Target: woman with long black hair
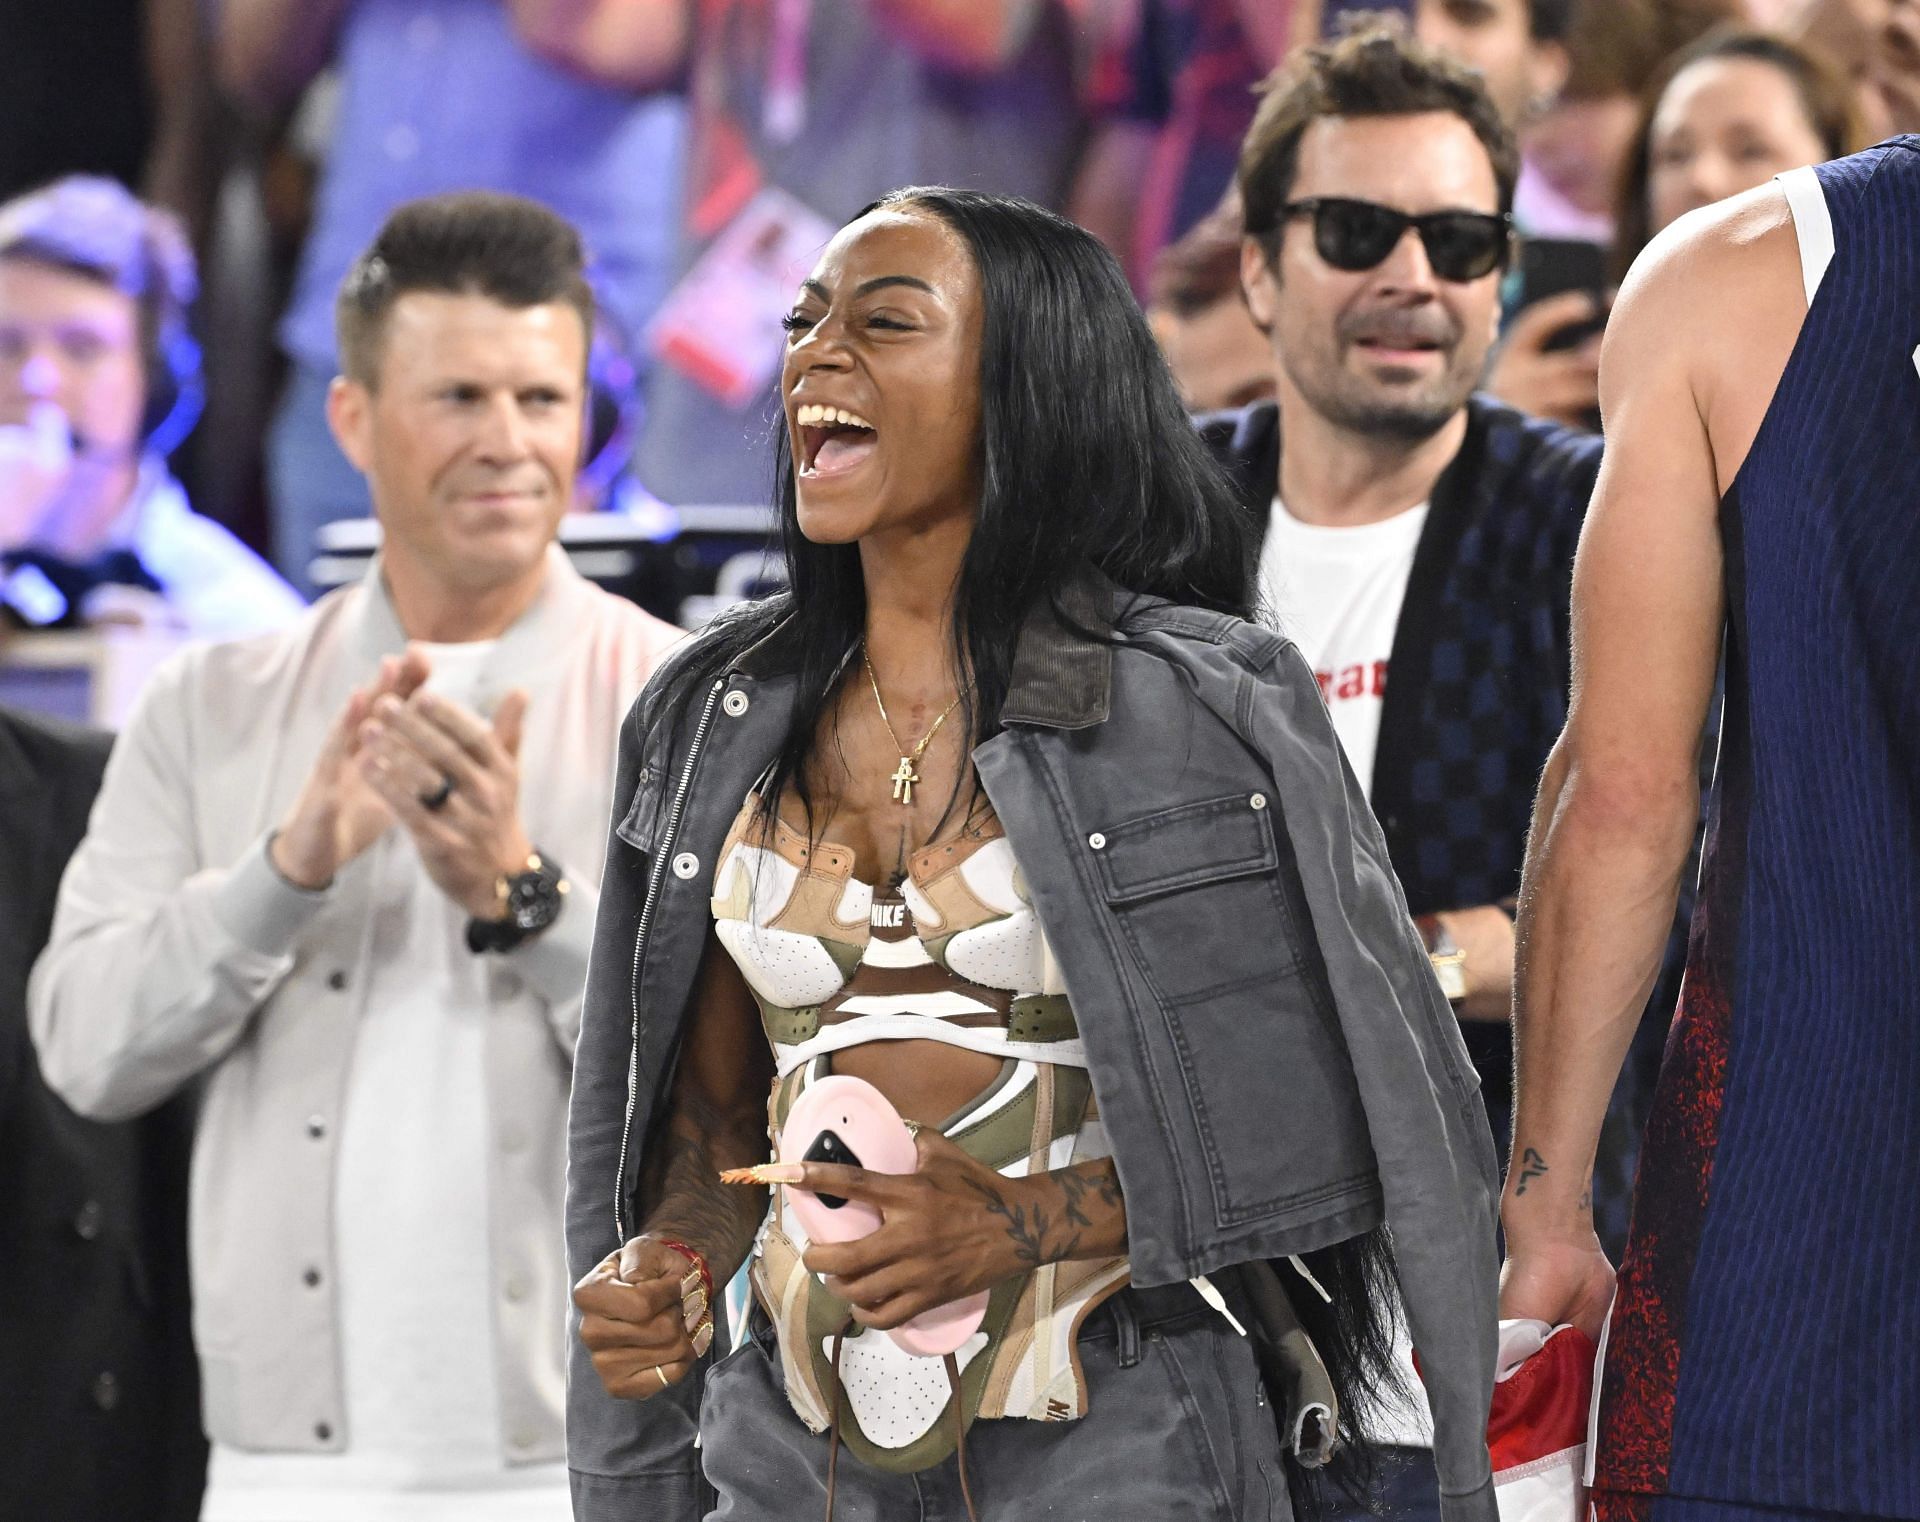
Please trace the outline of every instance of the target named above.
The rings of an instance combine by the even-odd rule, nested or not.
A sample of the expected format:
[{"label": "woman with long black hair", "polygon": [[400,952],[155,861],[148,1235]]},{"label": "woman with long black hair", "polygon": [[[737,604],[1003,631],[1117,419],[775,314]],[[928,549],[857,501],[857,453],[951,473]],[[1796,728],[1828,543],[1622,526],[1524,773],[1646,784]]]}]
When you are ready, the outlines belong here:
[{"label": "woman with long black hair", "polygon": [[[963,190],[900,190],[840,230],[795,300],[782,381],[780,504],[791,591],[729,614],[689,644],[643,695],[623,744],[615,831],[576,1066],[568,1225],[581,1327],[568,1422],[579,1517],[698,1516],[693,1427],[720,1518],[972,1516],[1099,1516],[1106,1522],[1280,1518],[1335,1428],[1354,1452],[1372,1393],[1391,1382],[1391,1268],[1421,1351],[1449,1519],[1493,1517],[1484,1434],[1493,1350],[1493,1155],[1463,1048],[1306,666],[1284,640],[1250,622],[1248,527],[1192,432],[1118,267],[1088,234],[1034,205]],[[830,1147],[771,1168],[787,1118],[826,1077],[864,1079],[916,1131],[917,1171],[867,1172]],[[986,1300],[979,1330],[947,1358],[914,1356],[880,1333],[971,1295]],[[734,1353],[708,1369],[716,1292],[750,1255],[755,1309]],[[799,1196],[865,1206],[881,1224],[855,1241],[812,1240]],[[720,1182],[738,1168],[775,1191]]]}]

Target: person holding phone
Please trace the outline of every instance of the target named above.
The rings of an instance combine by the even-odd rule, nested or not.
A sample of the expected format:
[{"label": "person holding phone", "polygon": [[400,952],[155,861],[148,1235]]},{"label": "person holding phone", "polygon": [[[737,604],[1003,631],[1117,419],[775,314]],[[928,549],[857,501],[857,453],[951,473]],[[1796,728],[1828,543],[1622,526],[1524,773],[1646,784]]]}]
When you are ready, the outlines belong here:
[{"label": "person holding phone", "polygon": [[[1253,1332],[1263,1284],[1316,1341],[1342,1401],[1341,1436],[1364,1446],[1370,1386],[1393,1381],[1390,1299],[1378,1293],[1385,1224],[1436,1415],[1441,1457],[1426,1503],[1466,1522],[1493,1522],[1485,1426],[1492,1385],[1490,1145],[1465,1054],[1307,664],[1285,638],[1252,622],[1248,523],[1188,422],[1119,266],[1088,232],[1032,203],[948,187],[896,191],[838,231],[793,297],[784,349],[779,503],[792,589],[711,626],[650,685],[626,731],[572,1112],[568,1230],[580,1317],[567,1423],[580,1522],[683,1513],[695,1448],[729,1522],[924,1515],[998,1522],[1095,1513],[1114,1522],[1251,1522],[1285,1516],[1310,1408],[1263,1384]],[[895,1175],[788,1157],[788,1122],[824,1083],[862,1078],[917,1127],[917,1171]],[[786,1166],[760,1178],[877,1207],[883,1224],[855,1242],[809,1241],[801,1211],[720,1177],[768,1161],[771,1130]],[[873,1334],[984,1292],[987,1319],[949,1368]],[[754,1302],[744,1337],[717,1366],[714,1292],[750,1257]]]}]

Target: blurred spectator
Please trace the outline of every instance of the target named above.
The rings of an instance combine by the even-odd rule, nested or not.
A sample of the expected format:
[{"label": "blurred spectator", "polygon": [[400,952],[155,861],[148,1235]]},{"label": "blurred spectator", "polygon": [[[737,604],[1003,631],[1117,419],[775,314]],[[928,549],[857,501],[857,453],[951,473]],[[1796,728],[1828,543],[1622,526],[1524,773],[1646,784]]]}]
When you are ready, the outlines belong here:
[{"label": "blurred spectator", "polygon": [[1075,180],[1068,212],[1115,251],[1139,289],[1161,250],[1193,229],[1217,204],[1232,179],[1239,148],[1253,116],[1257,86],[1297,42],[1308,40],[1321,17],[1315,0],[1297,6],[1293,0],[1142,0],[1138,26],[1114,84],[1095,101],[1102,119]]},{"label": "blurred spectator", "polygon": [[[1473,394],[1491,343],[1512,242],[1508,219],[1520,157],[1511,131],[1475,73],[1394,31],[1370,30],[1286,65],[1263,99],[1238,171],[1247,229],[1242,268],[1250,309],[1271,340],[1279,399],[1202,423],[1261,529],[1262,597],[1314,667],[1345,751],[1381,822],[1388,852],[1461,1024],[1502,1153],[1509,1127],[1514,907],[1531,813],[1530,787],[1561,730],[1570,680],[1569,595],[1574,546],[1599,463],[1600,443]],[[1374,1514],[1434,1517],[1431,1430],[1419,1401],[1383,1413],[1371,1430],[1383,1444]]]},{"label": "blurred spectator", "polygon": [[1886,0],[1885,13],[1879,28],[1876,66],[1872,75],[1876,91],[1883,102],[1883,111],[1890,133],[1920,131],[1920,0]]},{"label": "blurred spectator", "polygon": [[308,567],[317,530],[327,522],[368,512],[367,489],[335,445],[325,419],[327,390],[338,364],[332,328],[332,299],[346,270],[389,212],[404,201],[442,191],[480,187],[536,197],[580,227],[594,261],[594,278],[610,315],[631,338],[658,300],[670,257],[679,184],[680,105],[670,97],[644,94],[673,80],[691,23],[688,0],[217,0],[219,76],[235,95],[262,111],[286,108],[330,64],[340,87],[312,226],[279,338],[292,364],[267,447],[274,560],[295,584],[311,592]]},{"label": "blurred spectator", "polygon": [[165,458],[191,424],[198,404],[198,353],[186,325],[196,283],[193,260],[177,222],[106,179],[75,177],[0,206],[0,573],[0,601],[15,620],[36,626],[126,621],[220,639],[281,627],[300,613],[300,600],[264,563],[217,523],[193,513]]},{"label": "blurred spectator", "polygon": [[1414,0],[1414,33],[1420,41],[1478,70],[1493,101],[1511,129],[1518,131],[1557,95],[1570,69],[1568,34],[1578,0]]},{"label": "blurred spectator", "polygon": [[915,183],[944,183],[1018,194],[1056,208],[1064,203],[1082,132],[1072,20],[1086,0],[700,0],[690,42],[693,131],[680,265],[684,278],[661,311],[637,468],[642,484],[671,503],[766,503],[772,490],[771,383],[781,354],[778,325],[820,245],[861,207],[892,188]]},{"label": "blurred spectator", "polygon": [[1561,88],[1526,126],[1523,146],[1537,178],[1529,176],[1516,195],[1517,215],[1530,234],[1585,238],[1602,245],[1611,242],[1614,198],[1633,132],[1642,94],[1668,58],[1719,24],[1738,19],[1742,0],[1608,0],[1579,6],[1568,42],[1571,68]]},{"label": "blurred spectator", "polygon": [[1851,154],[1866,146],[1853,87],[1825,57],[1778,35],[1743,27],[1714,32],[1673,58],[1644,98],[1619,187],[1614,256],[1621,277],[1653,235],[1687,212],[1760,185],[1786,170]]},{"label": "blurred spectator", "polygon": [[1798,0],[1790,9],[1781,31],[1791,39],[1814,47],[1841,67],[1858,88],[1865,140],[1871,143],[1896,133],[1920,130],[1920,0]]},{"label": "blurred spectator", "polygon": [[1265,336],[1253,321],[1242,292],[1240,276],[1241,212],[1237,192],[1156,259],[1147,316],[1187,408],[1198,413],[1239,407],[1274,396],[1274,358]]},{"label": "blurred spectator", "polygon": [[202,1094],[190,1219],[196,1332],[211,1460],[205,1518],[227,1522],[566,1517],[561,1414],[568,1282],[561,1247],[564,1115],[613,779],[606,763],[631,700],[676,631],[582,579],[552,541],[573,492],[592,306],[574,231],[531,201],[476,194],[440,198],[398,210],[343,285],[339,327],[346,373],[329,400],[343,448],[368,474],[385,544],[362,584],[330,594],[287,633],[186,650],[154,678],[112,758],[88,834],[63,882],[50,943],[35,972],[29,1008],[46,1081],[81,1113],[107,1120],[139,1115],[193,1084]]},{"label": "blurred spectator", "polygon": [[0,1417],[7,1439],[0,1451],[0,1512],[35,1522],[95,1522],[108,1517],[192,1522],[199,1514],[205,1455],[190,1329],[185,1235],[191,1110],[182,1100],[138,1121],[104,1124],[79,1118],[45,1086],[30,1043],[27,1015],[28,973],[48,935],[59,878],[82,835],[107,757],[108,737],[0,710],[0,853],[9,865],[8,891],[0,900],[0,1240]]}]

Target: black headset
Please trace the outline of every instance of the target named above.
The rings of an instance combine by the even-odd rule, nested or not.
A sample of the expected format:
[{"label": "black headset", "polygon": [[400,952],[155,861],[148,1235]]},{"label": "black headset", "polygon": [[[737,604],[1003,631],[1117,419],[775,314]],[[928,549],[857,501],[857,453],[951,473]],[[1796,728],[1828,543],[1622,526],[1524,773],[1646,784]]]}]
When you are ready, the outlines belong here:
[{"label": "black headset", "polygon": [[188,326],[184,310],[169,301],[164,303],[147,364],[146,383],[146,407],[142,427],[142,452],[164,458],[172,454],[185,442],[204,412],[206,398],[202,348]]},{"label": "black headset", "polygon": [[578,479],[581,489],[604,497],[630,456],[641,410],[636,367],[628,339],[605,309],[597,305],[588,358],[585,441]]}]

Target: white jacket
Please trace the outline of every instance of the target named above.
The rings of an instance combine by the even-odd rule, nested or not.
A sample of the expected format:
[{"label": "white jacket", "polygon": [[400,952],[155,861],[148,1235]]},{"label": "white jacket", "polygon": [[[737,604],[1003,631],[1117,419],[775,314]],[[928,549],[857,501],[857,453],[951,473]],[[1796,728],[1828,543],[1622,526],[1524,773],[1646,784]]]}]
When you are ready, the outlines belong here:
[{"label": "white jacket", "polygon": [[[114,751],[85,839],[63,881],[51,940],[32,977],[29,1017],[47,1081],[80,1113],[108,1120],[136,1115],[205,1074],[192,1180],[190,1244],[206,1428],[216,1441],[245,1449],[327,1451],[347,1446],[332,1246],[334,1132],[344,1107],[372,940],[369,852],[318,894],[293,889],[266,862],[265,839],[291,805],[347,696],[406,644],[375,562],[364,582],[328,595],[288,632],[187,650],[157,671]],[[571,882],[567,905],[552,929],[509,955],[489,958],[487,1110],[499,1120],[487,1158],[492,1281],[525,1286],[510,1299],[497,1293],[494,1333],[507,1461],[560,1458],[567,1277],[561,1248],[565,1110],[602,862],[619,727],[640,686],[679,631],[584,581],[555,547],[540,598],[499,640],[497,680],[531,694],[520,757],[522,818],[530,838],[562,864]]]}]

